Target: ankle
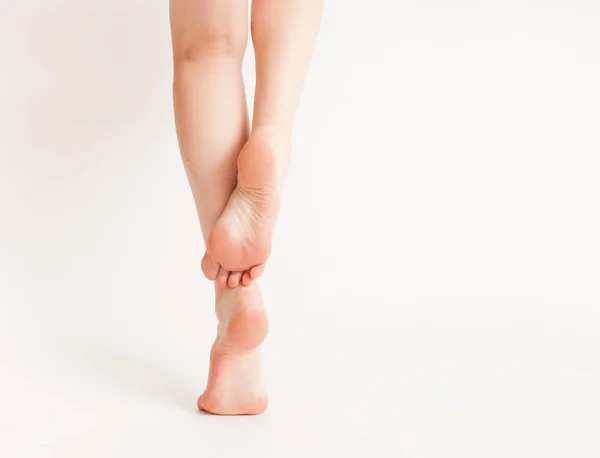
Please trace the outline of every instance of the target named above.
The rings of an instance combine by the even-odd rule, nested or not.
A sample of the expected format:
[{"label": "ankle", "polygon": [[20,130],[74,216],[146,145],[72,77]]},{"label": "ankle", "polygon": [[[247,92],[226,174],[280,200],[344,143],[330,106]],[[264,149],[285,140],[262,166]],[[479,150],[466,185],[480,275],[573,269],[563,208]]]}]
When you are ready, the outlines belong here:
[{"label": "ankle", "polygon": [[291,143],[291,135],[280,125],[269,123],[255,123],[252,127],[250,136],[262,138],[279,147],[282,147]]},{"label": "ankle", "polygon": [[254,139],[266,143],[269,147],[268,149],[276,156],[278,184],[276,188],[280,189],[287,175],[291,154],[291,136],[284,131],[279,125],[263,123],[254,125],[250,134],[250,139]]}]

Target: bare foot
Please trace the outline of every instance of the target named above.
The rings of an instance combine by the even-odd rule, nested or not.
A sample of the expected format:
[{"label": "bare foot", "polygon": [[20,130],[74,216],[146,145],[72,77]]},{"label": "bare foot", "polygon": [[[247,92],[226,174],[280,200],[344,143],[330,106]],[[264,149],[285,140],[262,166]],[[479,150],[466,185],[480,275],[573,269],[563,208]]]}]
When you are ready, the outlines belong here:
[{"label": "bare foot", "polygon": [[264,272],[265,268],[264,264],[256,266],[249,270],[245,271],[230,272],[223,268],[206,253],[205,254],[201,263],[202,270],[206,278],[212,281],[216,281],[217,286],[221,288],[228,286],[231,288],[235,288],[241,285],[244,286],[249,286],[252,282],[254,280],[258,279]]},{"label": "bare foot", "polygon": [[240,272],[249,271],[251,279],[255,278],[252,269],[265,263],[271,252],[271,241],[277,215],[279,210],[280,192],[280,180],[283,174],[281,147],[276,135],[271,129],[259,128],[251,133],[248,141],[241,151],[238,158],[238,183],[230,198],[226,207],[209,238],[207,248],[209,256],[229,271]]},{"label": "bare foot", "polygon": [[206,390],[198,399],[198,408],[219,415],[252,415],[264,412],[268,403],[260,375],[260,345],[268,333],[268,321],[258,285],[251,286],[233,289],[218,289],[216,310],[219,321],[217,337],[211,351],[209,376]]}]

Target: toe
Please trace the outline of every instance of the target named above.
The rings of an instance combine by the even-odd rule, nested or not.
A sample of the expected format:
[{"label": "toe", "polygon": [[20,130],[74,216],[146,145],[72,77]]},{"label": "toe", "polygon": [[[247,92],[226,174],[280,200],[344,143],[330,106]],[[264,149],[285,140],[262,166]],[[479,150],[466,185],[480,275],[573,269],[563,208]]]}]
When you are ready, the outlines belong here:
[{"label": "toe", "polygon": [[221,266],[217,275],[216,279],[216,283],[218,287],[223,288],[227,287],[227,284],[230,272],[226,269]]},{"label": "toe", "polygon": [[206,278],[214,281],[217,277],[219,270],[219,264],[215,261],[206,253],[205,253],[203,258],[201,262],[201,268]]},{"label": "toe", "polygon": [[265,264],[260,264],[250,269],[249,273],[252,280],[256,280],[257,279],[263,275],[265,268]]},{"label": "toe", "polygon": [[252,282],[252,278],[249,272],[247,271],[243,273],[242,280],[242,285],[245,286],[249,286]]},{"label": "toe", "polygon": [[243,273],[244,272],[233,272],[229,275],[228,284],[230,288],[235,288],[239,286],[240,284]]}]

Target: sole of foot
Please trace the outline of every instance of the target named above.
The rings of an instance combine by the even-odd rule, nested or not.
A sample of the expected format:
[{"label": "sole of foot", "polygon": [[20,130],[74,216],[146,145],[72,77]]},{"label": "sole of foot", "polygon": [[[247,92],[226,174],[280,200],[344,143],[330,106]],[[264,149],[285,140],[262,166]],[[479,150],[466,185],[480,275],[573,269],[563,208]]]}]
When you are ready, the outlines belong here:
[{"label": "sole of foot", "polygon": [[218,415],[256,415],[265,411],[269,401],[263,387],[260,371],[260,346],[268,332],[268,319],[263,306],[261,294],[256,284],[251,286],[233,289],[219,290],[217,294],[217,315],[219,322],[217,337],[211,351],[208,383],[205,391],[199,398],[197,403],[199,410]]},{"label": "sole of foot", "polygon": [[284,159],[277,135],[271,129],[258,129],[252,133],[248,141],[241,151],[238,158],[238,183],[230,198],[226,207],[209,238],[207,245],[207,250],[209,257],[230,272],[244,272],[265,264],[271,252],[271,241],[279,208],[282,171],[281,163]]}]

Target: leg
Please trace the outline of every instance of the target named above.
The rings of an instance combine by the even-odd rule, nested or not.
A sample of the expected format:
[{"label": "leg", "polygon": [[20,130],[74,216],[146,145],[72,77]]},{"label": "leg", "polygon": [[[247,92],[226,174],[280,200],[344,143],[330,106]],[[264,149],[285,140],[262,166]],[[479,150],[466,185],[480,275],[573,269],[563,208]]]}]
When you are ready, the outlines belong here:
[{"label": "leg", "polygon": [[265,126],[272,127],[284,142],[291,141],[294,122],[307,70],[312,56],[314,45],[320,25],[323,4],[323,0],[254,0],[252,11],[252,36],[256,57],[257,81],[253,129]]},{"label": "leg", "polygon": [[[174,62],[174,97],[177,132],[186,172],[193,193],[205,241],[222,211],[236,183],[236,159],[249,134],[245,94],[241,73],[241,66],[247,40],[246,0],[226,0],[221,6],[217,1],[203,0],[171,0],[171,13]],[[211,279],[216,279],[220,267],[205,256],[202,265],[205,274]],[[223,270],[220,277],[226,280],[229,272]]]},{"label": "leg", "polygon": [[[208,241],[208,253],[227,269],[236,271],[247,270],[265,263],[270,253],[272,234],[279,208],[279,198],[282,184],[289,158],[289,150],[295,117],[305,77],[320,24],[322,0],[254,0],[252,8],[252,34],[256,57],[257,79],[253,125],[250,138],[241,151],[238,158],[238,184]],[[246,279],[255,278],[254,271],[250,270],[250,274],[243,274]]]},{"label": "leg", "polygon": [[[181,153],[205,239],[212,230],[236,183],[237,156],[248,135],[248,121],[241,67],[247,39],[247,0],[171,0],[170,8],[174,59],[174,99],[176,124]],[[216,310],[219,321],[218,335],[211,353],[211,365],[207,389],[198,402],[200,408],[216,413],[230,414],[245,413],[258,413],[267,407],[259,376],[258,346],[267,333],[267,320],[257,283],[244,288],[228,289],[221,284],[216,287]],[[230,273],[217,265],[208,268],[220,270],[218,276],[228,279]],[[239,378],[247,381],[245,385],[234,385]],[[207,270],[206,259],[202,266]]]}]

